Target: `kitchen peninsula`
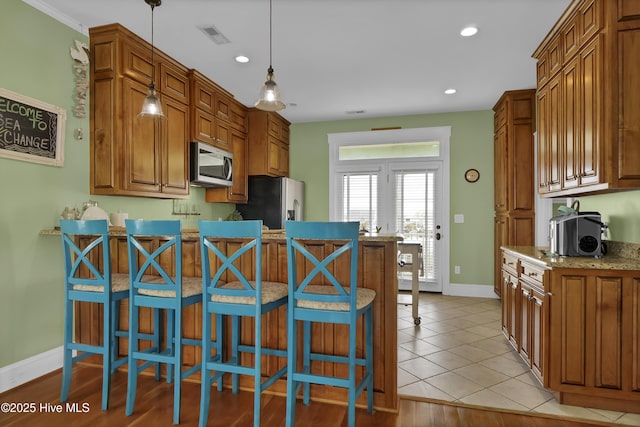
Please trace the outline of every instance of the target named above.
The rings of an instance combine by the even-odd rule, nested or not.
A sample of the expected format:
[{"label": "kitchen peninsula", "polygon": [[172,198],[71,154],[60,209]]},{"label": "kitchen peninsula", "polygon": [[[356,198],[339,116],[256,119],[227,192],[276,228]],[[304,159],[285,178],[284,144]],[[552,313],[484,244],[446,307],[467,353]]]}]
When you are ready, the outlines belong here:
[{"label": "kitchen peninsula", "polygon": [[[395,235],[366,234],[359,238],[359,286],[376,290],[376,298],[373,305],[374,343],[374,406],[376,410],[396,412],[399,406],[397,387],[397,329],[396,325],[397,261],[397,242],[402,239]],[[285,233],[270,232],[263,235],[263,280],[287,283],[287,263]],[[76,306],[76,339],[82,342],[95,343],[100,342],[102,318],[101,308],[89,303],[81,303]],[[264,316],[263,331],[263,345],[286,350],[287,341],[286,322],[286,306]],[[346,354],[348,347],[347,329],[342,325],[321,324],[316,331],[312,346],[322,346],[324,351],[333,351],[337,354]],[[183,230],[183,272],[185,276],[197,277],[201,275],[201,256],[198,230]],[[128,272],[128,265],[126,234],[123,228],[112,227],[110,231],[113,272]],[[201,304],[186,308],[183,314],[183,334],[185,338],[201,339]],[[312,398],[343,404],[346,400],[346,390],[330,387],[314,386],[311,393]],[[200,348],[183,346],[184,364],[191,366],[200,362]],[[264,375],[270,375],[283,366],[286,361],[279,358],[265,356]],[[153,329],[152,318],[149,311],[140,311],[140,328],[150,333]],[[243,319],[242,342],[253,343],[251,323],[254,319]],[[312,252],[319,252],[332,245],[332,241],[309,241],[307,245]],[[128,299],[120,304],[119,316],[121,327],[128,324]],[[281,380],[270,389],[276,393],[286,393],[286,380]],[[239,268],[244,271],[253,271],[250,264],[255,261],[242,258]],[[127,354],[127,339],[120,339],[118,347],[121,355]],[[359,325],[358,336],[358,349],[364,348],[364,332]],[[241,388],[252,389],[253,383],[250,378],[241,378]],[[41,230],[40,235],[60,235],[60,230]],[[225,242],[227,248],[237,245],[237,241],[229,240]],[[148,242],[153,247],[157,246],[159,241],[155,239]],[[361,396],[360,404],[366,404],[366,393]],[[333,369],[327,362],[323,369]],[[339,259],[336,268],[340,268]]]},{"label": "kitchen peninsula", "polygon": [[544,386],[554,392],[559,403],[626,412],[640,413],[640,256],[640,245],[609,242],[609,253],[602,258],[553,256],[546,249],[526,246],[502,246],[502,330],[509,342],[529,365],[532,372]]}]

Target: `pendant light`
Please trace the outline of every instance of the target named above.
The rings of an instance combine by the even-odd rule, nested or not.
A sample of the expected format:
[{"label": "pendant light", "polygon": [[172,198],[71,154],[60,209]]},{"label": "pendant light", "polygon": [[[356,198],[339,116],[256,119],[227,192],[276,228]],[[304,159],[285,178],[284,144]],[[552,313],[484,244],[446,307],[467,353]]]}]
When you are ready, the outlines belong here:
[{"label": "pendant light", "polygon": [[145,117],[160,118],[164,117],[161,104],[156,91],[154,82],[155,78],[154,47],[154,8],[161,5],[161,0],[144,0],[151,8],[151,57],[152,73],[151,80],[149,85],[148,94],[143,103],[141,111],[139,114],[140,117]]},{"label": "pendant light", "polygon": [[272,0],[269,0],[269,58],[269,66],[266,78],[266,80],[261,89],[259,97],[254,106],[258,109],[266,111],[278,111],[286,108],[285,104],[281,101],[279,90],[273,76],[274,72],[272,65]]}]

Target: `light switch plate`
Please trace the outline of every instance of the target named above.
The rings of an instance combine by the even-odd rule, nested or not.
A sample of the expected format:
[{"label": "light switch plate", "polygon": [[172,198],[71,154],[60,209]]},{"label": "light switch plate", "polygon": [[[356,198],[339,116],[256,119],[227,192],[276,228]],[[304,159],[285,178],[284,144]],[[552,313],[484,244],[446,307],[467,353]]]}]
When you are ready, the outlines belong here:
[{"label": "light switch plate", "polygon": [[464,223],[464,214],[454,214],[454,223]]}]

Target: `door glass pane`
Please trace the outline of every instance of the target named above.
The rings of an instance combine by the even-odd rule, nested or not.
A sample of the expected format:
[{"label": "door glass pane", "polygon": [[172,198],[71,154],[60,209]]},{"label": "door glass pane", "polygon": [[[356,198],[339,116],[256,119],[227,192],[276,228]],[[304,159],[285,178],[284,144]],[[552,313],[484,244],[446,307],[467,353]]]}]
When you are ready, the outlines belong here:
[{"label": "door glass pane", "polygon": [[427,157],[438,157],[440,154],[440,141],[426,141],[424,142],[402,142],[385,144],[363,145],[347,145],[338,147],[338,157],[340,161],[349,160],[388,159],[404,158]]},{"label": "door glass pane", "polygon": [[378,178],[377,174],[362,173],[362,174],[355,173],[343,175],[342,186],[342,221],[359,221],[361,227],[370,231],[375,231],[375,228],[378,224],[378,206],[377,202],[378,186]]},{"label": "door glass pane", "polygon": [[[435,172],[427,171],[395,171],[396,219],[396,231],[404,236],[404,242],[416,242],[422,244],[422,266],[420,278],[424,280],[435,280],[436,269],[435,254],[435,205],[434,195],[435,181]],[[406,272],[401,274],[411,275]]]}]

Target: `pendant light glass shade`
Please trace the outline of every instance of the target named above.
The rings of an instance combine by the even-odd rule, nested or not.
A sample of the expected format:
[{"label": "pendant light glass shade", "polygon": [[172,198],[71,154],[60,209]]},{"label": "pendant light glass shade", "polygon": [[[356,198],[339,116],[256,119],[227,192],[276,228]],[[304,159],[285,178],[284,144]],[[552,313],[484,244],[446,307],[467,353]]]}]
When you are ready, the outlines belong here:
[{"label": "pendant light glass shade", "polygon": [[163,117],[164,115],[162,109],[161,103],[158,97],[156,92],[154,83],[152,81],[149,86],[148,94],[143,102],[142,109],[138,116],[142,117],[146,116]]},{"label": "pendant light glass shade", "polygon": [[286,108],[285,104],[282,102],[277,84],[273,78],[273,69],[270,65],[267,75],[266,80],[261,89],[259,97],[254,106],[260,110],[269,111],[278,111]]},{"label": "pendant light glass shade", "polygon": [[160,100],[156,91],[154,83],[155,77],[154,48],[154,10],[156,6],[160,6],[162,0],[145,0],[146,3],[150,5],[151,9],[151,58],[152,74],[147,97],[144,99],[141,111],[138,116],[143,117],[160,118],[164,117]]},{"label": "pendant light glass shade", "polygon": [[280,97],[279,89],[274,79],[273,75],[274,71],[271,64],[272,64],[272,0],[269,0],[269,11],[270,15],[269,20],[269,54],[270,58],[269,62],[269,66],[266,79],[261,89],[259,97],[254,106],[258,109],[266,111],[278,111],[286,108]]}]

